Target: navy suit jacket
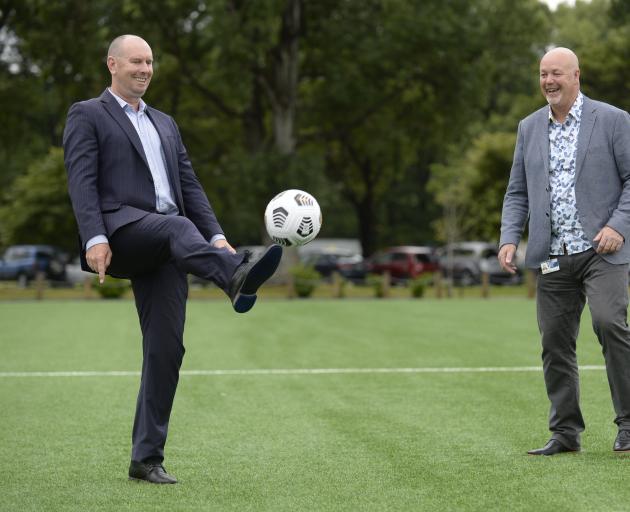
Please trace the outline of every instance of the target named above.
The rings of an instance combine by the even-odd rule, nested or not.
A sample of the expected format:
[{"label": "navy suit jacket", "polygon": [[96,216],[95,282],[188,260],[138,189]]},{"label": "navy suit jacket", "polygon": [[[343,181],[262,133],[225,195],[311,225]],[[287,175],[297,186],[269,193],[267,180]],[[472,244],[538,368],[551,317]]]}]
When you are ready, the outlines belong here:
[{"label": "navy suit jacket", "polygon": [[[63,139],[65,164],[68,176],[68,189],[79,228],[82,252],[87,241],[99,234],[110,236],[119,228],[156,211],[156,196],[152,177],[140,139],[129,118],[109,91],[105,90],[100,97],[73,104],[69,110]],[[206,240],[210,240],[214,235],[223,233],[204,191],[193,170],[176,124],[173,118],[153,108],[147,106],[146,112],[158,132],[161,142],[172,193],[181,215],[188,217],[197,227]]]}]

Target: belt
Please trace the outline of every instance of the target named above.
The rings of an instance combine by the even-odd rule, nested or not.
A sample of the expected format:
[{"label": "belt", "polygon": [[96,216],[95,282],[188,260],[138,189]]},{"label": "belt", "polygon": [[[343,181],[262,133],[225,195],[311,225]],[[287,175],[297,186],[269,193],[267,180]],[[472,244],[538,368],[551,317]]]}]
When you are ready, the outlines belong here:
[{"label": "belt", "polygon": [[549,256],[561,256],[568,255],[568,252],[566,244],[563,243],[561,248],[562,250],[562,252],[560,253],[552,254]]}]

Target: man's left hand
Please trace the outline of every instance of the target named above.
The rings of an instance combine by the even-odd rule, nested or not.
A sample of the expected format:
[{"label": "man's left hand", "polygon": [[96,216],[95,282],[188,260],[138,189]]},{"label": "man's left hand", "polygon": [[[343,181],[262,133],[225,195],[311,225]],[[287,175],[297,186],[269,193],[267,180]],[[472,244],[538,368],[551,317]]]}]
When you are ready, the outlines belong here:
[{"label": "man's left hand", "polygon": [[213,245],[217,248],[224,248],[228,250],[233,254],[235,254],[236,250],[224,239],[219,239],[221,240],[216,240]]},{"label": "man's left hand", "polygon": [[624,243],[624,237],[614,229],[608,226],[604,226],[596,236],[593,241],[597,243],[597,247],[596,252],[600,254],[607,254],[616,252],[621,249]]}]

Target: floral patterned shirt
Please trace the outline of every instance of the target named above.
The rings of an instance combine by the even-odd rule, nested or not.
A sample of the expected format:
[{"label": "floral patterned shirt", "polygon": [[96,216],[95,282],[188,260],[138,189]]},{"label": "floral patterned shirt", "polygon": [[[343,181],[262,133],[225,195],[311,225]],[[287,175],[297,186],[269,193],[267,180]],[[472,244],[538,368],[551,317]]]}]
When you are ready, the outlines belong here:
[{"label": "floral patterned shirt", "polygon": [[578,216],[575,193],[575,181],[577,144],[583,104],[583,96],[580,91],[564,123],[559,123],[554,119],[551,108],[549,108],[549,181],[551,189],[551,238],[550,255],[557,255],[566,254],[574,254],[579,253],[593,247],[585,234]]}]

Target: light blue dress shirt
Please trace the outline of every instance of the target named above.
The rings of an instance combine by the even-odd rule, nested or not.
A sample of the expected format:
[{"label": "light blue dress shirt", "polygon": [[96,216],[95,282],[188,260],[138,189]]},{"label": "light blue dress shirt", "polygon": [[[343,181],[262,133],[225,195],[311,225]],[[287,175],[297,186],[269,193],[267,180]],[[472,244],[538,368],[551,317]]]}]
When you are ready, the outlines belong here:
[{"label": "light blue dress shirt", "polygon": [[[177,215],[179,211],[173,197],[167,173],[164,154],[159,135],[146,113],[146,105],[142,99],[139,100],[139,107],[137,111],[123,99],[108,88],[108,90],[119,104],[133,125],[140,139],[154,183],[156,199],[156,212],[167,215]],[[86,244],[86,250],[99,243],[108,243],[107,237],[103,235],[97,235],[89,240]],[[218,240],[226,238],[222,235],[215,235],[209,242],[213,243]]]}]

